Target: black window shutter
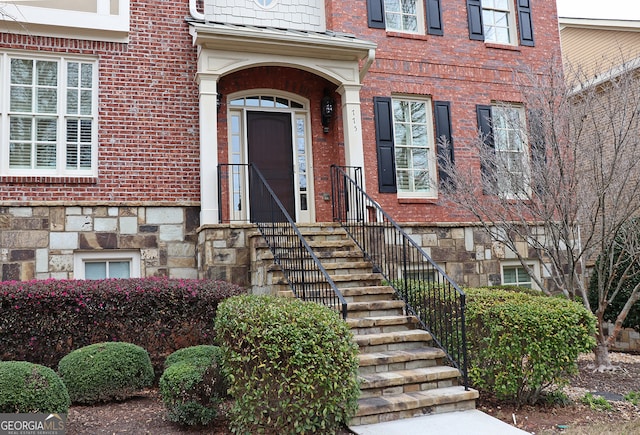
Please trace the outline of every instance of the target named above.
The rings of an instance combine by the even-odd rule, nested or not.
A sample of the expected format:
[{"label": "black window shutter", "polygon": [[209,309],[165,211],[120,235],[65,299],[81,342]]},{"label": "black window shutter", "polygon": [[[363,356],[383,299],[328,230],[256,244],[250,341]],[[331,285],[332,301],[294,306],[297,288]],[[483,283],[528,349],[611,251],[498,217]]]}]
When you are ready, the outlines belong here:
[{"label": "black window shutter", "polygon": [[380,28],[385,29],[386,27],[385,23],[384,0],[367,0],[368,24],[369,28]]},{"label": "black window shutter", "polygon": [[391,98],[387,97],[374,97],[374,110],[376,137],[378,168],[379,193],[397,193],[395,162],[394,140],[393,127],[393,111]]},{"label": "black window shutter", "polygon": [[440,186],[444,188],[452,188],[450,175],[444,169],[445,165],[454,163],[454,153],[451,120],[450,102],[442,101],[435,101],[434,103],[437,149],[438,173]]},{"label": "black window shutter", "polygon": [[480,0],[467,0],[468,28],[469,26],[469,38],[472,40],[477,40],[484,41],[483,25],[482,18],[482,9]]},{"label": "black window shutter", "polygon": [[517,6],[519,26],[520,44],[524,46],[534,46],[534,40],[530,0],[517,0]]},{"label": "black window shutter", "polygon": [[426,10],[427,32],[429,34],[441,36],[443,35],[443,29],[441,13],[441,9],[440,0],[426,0]]},{"label": "black window shutter", "polygon": [[[485,145],[489,148],[494,148],[494,143],[492,129],[491,105],[476,105],[478,127]],[[483,155],[481,155],[481,170],[483,185],[483,192],[487,194],[495,191],[496,186],[492,186],[494,180],[492,163],[485,160]]]}]

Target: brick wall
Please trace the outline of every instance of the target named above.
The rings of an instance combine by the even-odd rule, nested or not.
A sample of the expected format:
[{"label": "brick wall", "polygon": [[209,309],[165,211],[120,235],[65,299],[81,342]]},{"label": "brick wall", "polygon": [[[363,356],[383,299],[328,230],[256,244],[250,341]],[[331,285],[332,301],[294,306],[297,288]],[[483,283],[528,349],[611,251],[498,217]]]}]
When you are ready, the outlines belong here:
[{"label": "brick wall", "polygon": [[54,179],[43,177],[13,177],[0,179],[0,200],[5,204],[23,204],[27,201],[62,201],[65,205],[77,201],[111,201],[116,203],[126,201],[169,201],[183,205],[199,202],[199,159],[198,92],[194,80],[196,69],[196,48],[192,45],[185,19],[188,14],[188,0],[173,2],[132,0],[129,40],[127,44],[76,40],[0,33],[0,49],[24,50],[29,52],[70,53],[97,57],[99,61],[99,173],[97,179]]}]

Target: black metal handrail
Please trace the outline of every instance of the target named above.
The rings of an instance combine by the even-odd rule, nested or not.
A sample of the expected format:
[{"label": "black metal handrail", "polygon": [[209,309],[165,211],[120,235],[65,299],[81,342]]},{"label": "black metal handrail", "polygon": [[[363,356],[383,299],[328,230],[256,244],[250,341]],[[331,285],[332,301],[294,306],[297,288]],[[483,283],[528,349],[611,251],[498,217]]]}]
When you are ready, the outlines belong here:
[{"label": "black metal handrail", "polygon": [[[248,193],[250,200],[250,221],[255,223],[264,238],[274,257],[274,262],[279,265],[290,287],[297,298],[307,301],[319,303],[338,310],[345,319],[347,315],[347,302],[305,239],[282,203],[257,167],[253,164],[241,165],[223,164],[218,167],[219,183],[219,199],[226,194],[220,191],[225,187],[231,187],[225,176],[233,176],[237,174],[248,175]],[[228,194],[233,201],[235,189],[231,188]],[[244,185],[242,177],[238,177],[236,181]],[[244,196],[235,196],[236,201]]]},{"label": "black metal handrail", "polygon": [[465,388],[468,388],[467,357],[465,318],[466,295],[406,232],[362,188],[361,168],[351,167],[340,167],[333,165],[331,169],[333,219],[340,223],[374,266],[376,272],[380,272],[406,304],[407,311],[417,317],[422,328],[430,332],[434,340],[446,353],[452,364],[460,370]]}]

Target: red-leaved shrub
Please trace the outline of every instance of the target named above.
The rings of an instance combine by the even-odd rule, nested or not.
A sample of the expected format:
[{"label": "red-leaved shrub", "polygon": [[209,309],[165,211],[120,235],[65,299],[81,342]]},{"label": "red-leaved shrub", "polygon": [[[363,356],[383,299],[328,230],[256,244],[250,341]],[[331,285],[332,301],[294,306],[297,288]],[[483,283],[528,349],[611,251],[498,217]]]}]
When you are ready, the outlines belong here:
[{"label": "red-leaved shrub", "polygon": [[212,344],[215,340],[213,325],[218,303],[231,296],[246,293],[244,289],[236,285],[221,281],[201,280],[184,280],[161,278],[143,278],[135,279],[83,280],[55,280],[20,282],[0,282],[0,360],[24,360],[56,368],[60,359],[73,350],[94,343],[109,341],[121,341],[137,344],[148,351],[157,374],[161,372],[165,357],[179,348],[201,344]]}]

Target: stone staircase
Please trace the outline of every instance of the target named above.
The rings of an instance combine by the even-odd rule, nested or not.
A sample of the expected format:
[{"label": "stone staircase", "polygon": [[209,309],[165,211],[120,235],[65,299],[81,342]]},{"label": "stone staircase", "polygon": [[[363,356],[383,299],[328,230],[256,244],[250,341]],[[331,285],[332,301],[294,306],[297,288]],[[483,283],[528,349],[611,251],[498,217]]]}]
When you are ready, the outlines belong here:
[{"label": "stone staircase", "polygon": [[[359,347],[359,374],[361,385],[361,394],[357,413],[350,425],[368,424],[437,413],[473,409],[478,393],[474,390],[466,390],[458,384],[459,371],[447,365],[445,353],[440,349],[431,346],[431,334],[417,327],[417,319],[405,314],[403,302],[395,298],[393,289],[389,286],[382,285],[382,275],[372,272],[372,266],[342,228],[335,224],[316,224],[299,227],[302,233],[348,302],[347,322]],[[271,266],[268,272],[272,286],[284,293],[291,293],[279,268]],[[269,253],[262,252],[255,255],[264,261],[269,259]],[[257,243],[258,250],[269,249]]]}]

